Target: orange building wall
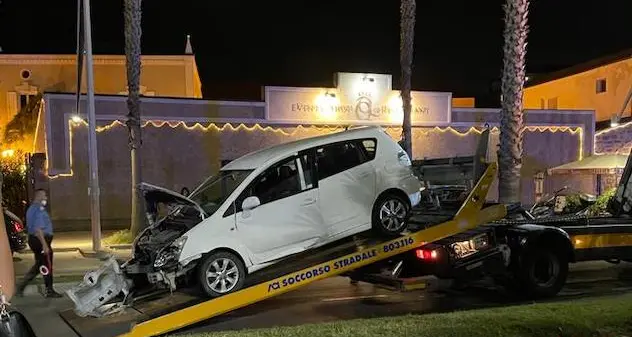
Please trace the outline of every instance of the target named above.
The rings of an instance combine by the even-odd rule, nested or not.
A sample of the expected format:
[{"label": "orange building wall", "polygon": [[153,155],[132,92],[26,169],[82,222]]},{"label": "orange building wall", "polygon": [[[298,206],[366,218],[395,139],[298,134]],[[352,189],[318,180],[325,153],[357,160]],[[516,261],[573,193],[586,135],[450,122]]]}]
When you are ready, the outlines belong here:
[{"label": "orange building wall", "polygon": [[471,97],[467,97],[463,98],[452,98],[452,107],[455,108],[474,108],[475,106],[475,98]]},{"label": "orange building wall", "polygon": [[[608,120],[621,109],[626,96],[632,85],[632,58],[621,61],[549,82],[525,88],[524,93],[524,108],[529,109],[572,109],[595,110],[596,121]],[[606,79],[606,91],[602,93],[597,93],[597,81],[601,79]],[[631,108],[629,104],[623,116],[630,116]]]},{"label": "orange building wall", "polygon": [[[76,92],[76,83],[77,69],[74,55],[0,55],[0,127],[5,125],[19,111],[19,94],[25,90],[35,92]],[[201,84],[193,54],[180,56],[142,56],[141,89],[145,95],[171,97],[202,98]],[[126,92],[127,83],[125,65],[125,57],[121,55],[94,55],[94,68],[95,90],[96,94],[120,94]],[[32,75],[26,80],[21,77],[22,70],[28,70]],[[85,80],[83,87],[85,93]]]}]

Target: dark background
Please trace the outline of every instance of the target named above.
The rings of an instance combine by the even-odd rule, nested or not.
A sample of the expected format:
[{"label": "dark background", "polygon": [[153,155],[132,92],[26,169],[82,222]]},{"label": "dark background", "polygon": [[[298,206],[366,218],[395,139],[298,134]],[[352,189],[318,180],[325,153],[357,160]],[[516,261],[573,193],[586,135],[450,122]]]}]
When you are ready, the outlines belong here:
[{"label": "dark background", "polygon": [[[187,35],[190,34],[204,89],[204,97],[211,99],[260,99],[260,85],[312,86],[331,86],[335,71],[393,73],[395,89],[399,86],[399,0],[244,1],[182,0],[178,1],[146,0],[143,4],[143,54],[183,54]],[[501,69],[503,17],[502,0],[417,0],[417,15],[413,88],[417,90],[453,91],[456,97],[475,96],[479,107],[498,106],[497,83]],[[531,73],[549,72],[632,47],[632,0],[532,0],[529,21],[531,29],[529,37],[527,71]],[[5,53],[75,53],[76,0],[0,0],[0,45]],[[95,54],[123,54],[123,1],[92,0],[93,46]]]}]

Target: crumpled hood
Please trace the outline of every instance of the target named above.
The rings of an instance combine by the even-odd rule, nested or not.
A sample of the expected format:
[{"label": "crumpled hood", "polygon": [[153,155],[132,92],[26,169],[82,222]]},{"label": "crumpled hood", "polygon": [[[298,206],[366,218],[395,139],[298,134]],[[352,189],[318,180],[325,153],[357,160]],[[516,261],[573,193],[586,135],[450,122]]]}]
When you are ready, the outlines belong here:
[{"label": "crumpled hood", "polygon": [[195,208],[203,218],[207,216],[206,212],[201,207],[201,206],[194,201],[174,191],[161,187],[146,183],[142,183],[138,186],[142,192],[146,202],[149,212],[155,211],[154,207],[159,203],[182,205],[191,206]]}]

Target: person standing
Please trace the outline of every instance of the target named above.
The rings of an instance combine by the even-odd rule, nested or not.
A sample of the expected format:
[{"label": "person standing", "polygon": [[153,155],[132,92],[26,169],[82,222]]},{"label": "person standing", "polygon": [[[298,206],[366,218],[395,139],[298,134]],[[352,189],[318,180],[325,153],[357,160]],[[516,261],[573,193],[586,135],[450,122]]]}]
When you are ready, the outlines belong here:
[{"label": "person standing", "polygon": [[35,263],[25,276],[23,282],[16,288],[16,295],[22,296],[27,285],[40,273],[43,275],[46,290],[44,296],[50,298],[58,298],[63,296],[56,292],[53,287],[53,252],[51,246],[53,238],[53,226],[45,207],[47,203],[47,192],[43,189],[38,189],[35,192],[33,201],[29,207],[26,214],[26,222],[28,233],[28,244],[35,257]]}]

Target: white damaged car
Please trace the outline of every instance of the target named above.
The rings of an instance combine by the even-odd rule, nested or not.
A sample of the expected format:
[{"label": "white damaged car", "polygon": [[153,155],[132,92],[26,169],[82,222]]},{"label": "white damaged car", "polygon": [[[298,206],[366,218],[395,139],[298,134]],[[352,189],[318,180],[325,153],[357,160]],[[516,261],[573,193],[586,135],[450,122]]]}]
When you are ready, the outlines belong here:
[{"label": "white damaged car", "polygon": [[[68,292],[82,314],[89,314],[122,292],[126,295],[134,288],[150,285],[177,289],[180,279],[194,280],[210,298],[241,290],[248,275],[293,255],[372,229],[383,235],[398,235],[406,229],[411,209],[420,202],[421,184],[413,174],[409,157],[395,141],[379,127],[361,127],[337,133],[282,144],[248,154],[227,164],[214,176],[210,177],[187,197],[175,192],[148,184],[142,184],[150,226],[134,240],[132,259],[118,266],[114,262],[94,273],[75,289]],[[167,209],[162,217],[157,214],[161,203]],[[104,274],[111,275],[107,285],[100,284],[99,278],[107,279]]]}]

